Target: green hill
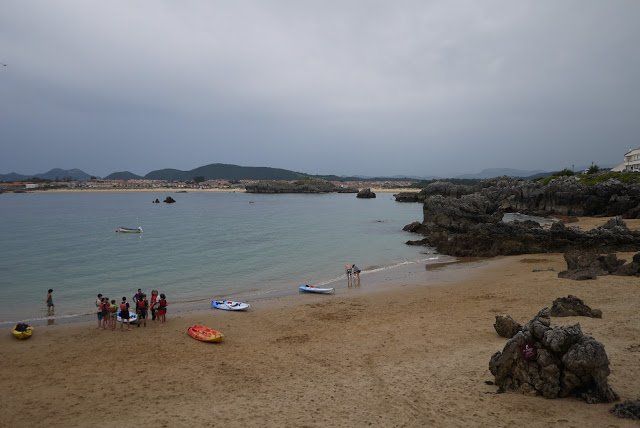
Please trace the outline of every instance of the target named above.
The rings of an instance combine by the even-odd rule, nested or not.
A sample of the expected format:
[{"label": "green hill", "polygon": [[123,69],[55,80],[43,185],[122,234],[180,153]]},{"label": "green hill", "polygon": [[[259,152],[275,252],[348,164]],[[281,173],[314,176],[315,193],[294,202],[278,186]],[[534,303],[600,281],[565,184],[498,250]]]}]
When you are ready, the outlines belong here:
[{"label": "green hill", "polygon": [[143,177],[128,171],[121,171],[117,172],[114,172],[105,177],[104,178],[104,179],[109,180],[127,180],[142,179]]},{"label": "green hill", "polygon": [[162,169],[149,172],[144,178],[149,179],[175,181],[185,181],[192,180],[196,177],[203,177],[208,180],[209,179],[242,180],[294,180],[307,177],[306,174],[284,169],[265,167],[249,167],[227,164],[223,164],[215,163],[196,168],[188,171],[184,171],[175,169]]},{"label": "green hill", "polygon": [[9,174],[0,174],[0,181],[14,181],[31,180],[35,178],[45,180],[72,180],[85,181],[90,179],[92,176],[79,169],[71,169],[67,170],[65,169],[55,168],[43,173],[28,175],[19,174],[14,172]]}]

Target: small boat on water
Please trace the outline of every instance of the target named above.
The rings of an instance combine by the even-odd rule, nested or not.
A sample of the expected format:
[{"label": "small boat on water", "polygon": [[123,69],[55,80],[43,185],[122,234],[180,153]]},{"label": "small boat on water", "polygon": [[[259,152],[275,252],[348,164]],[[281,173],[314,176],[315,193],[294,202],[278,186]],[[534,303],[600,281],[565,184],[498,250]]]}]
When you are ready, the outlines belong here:
[{"label": "small boat on water", "polygon": [[133,228],[122,227],[118,227],[115,231],[115,232],[120,233],[143,233],[143,229],[141,227]]},{"label": "small boat on water", "polygon": [[306,284],[304,284],[299,286],[299,291],[302,292],[310,293],[325,294],[331,294],[335,292],[335,288],[321,288]]},{"label": "small boat on water", "polygon": [[226,301],[218,300],[212,300],[211,303],[211,307],[217,309],[231,311],[242,311],[246,310],[251,306],[247,303],[227,300]]}]

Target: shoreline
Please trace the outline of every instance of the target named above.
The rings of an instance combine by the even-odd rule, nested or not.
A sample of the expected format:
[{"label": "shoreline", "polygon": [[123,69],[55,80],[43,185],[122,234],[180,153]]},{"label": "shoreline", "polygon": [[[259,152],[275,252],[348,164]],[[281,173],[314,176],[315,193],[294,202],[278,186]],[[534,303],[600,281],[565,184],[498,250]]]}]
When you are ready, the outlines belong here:
[{"label": "shoreline", "polygon": [[[604,313],[602,319],[576,317],[551,319],[554,325],[580,323],[583,330],[604,344],[611,363],[610,383],[622,399],[635,399],[640,386],[640,344],[639,283],[622,277],[601,277],[594,281],[578,282],[557,278],[557,272],[565,266],[560,253],[501,257],[484,262],[468,276],[451,274],[466,270],[460,263],[438,271],[447,273],[432,286],[400,280],[371,293],[356,289],[333,296],[300,295],[257,303],[247,314],[212,310],[176,315],[170,309],[166,325],[154,324],[127,332],[98,331],[90,323],[37,328],[31,340],[18,342],[8,334],[1,337],[0,389],[8,399],[0,404],[8,426],[85,426],[95,421],[95,414],[108,413],[114,422],[143,426],[178,425],[282,426],[282,421],[298,426],[352,426],[357,425],[464,426],[511,425],[527,419],[533,427],[569,423],[581,426],[635,426],[633,421],[614,418],[608,411],[612,404],[588,404],[573,398],[551,400],[511,392],[496,394],[496,387],[483,382],[492,379],[487,366],[492,354],[503,347],[506,340],[497,336],[492,327],[495,315],[506,313],[525,323],[543,306],[549,306],[554,298],[573,293]],[[223,331],[226,341],[219,345],[199,343],[184,333],[192,323],[201,323]],[[136,406],[115,392],[126,383],[126,394],[136,398]],[[533,272],[535,267],[553,268],[557,271]]]},{"label": "shoreline", "polygon": [[[361,274],[362,279],[367,285],[366,292],[373,292],[389,284],[402,279],[411,283],[426,281],[430,283],[441,278],[440,274],[429,274],[431,267],[440,268],[456,264],[464,264],[471,265],[484,260],[479,258],[457,259],[442,255],[433,255],[426,258],[413,261],[406,261],[388,265],[375,267],[369,270],[363,270]],[[293,286],[264,289],[237,290],[229,293],[215,294],[205,297],[186,300],[171,301],[172,309],[180,314],[187,314],[209,309],[211,300],[241,300],[251,304],[258,302],[269,301],[299,295],[297,285]],[[0,327],[9,327],[19,322],[29,323],[34,326],[55,325],[65,325],[83,323],[95,317],[95,312],[91,306],[85,312],[63,313],[59,315],[47,316],[43,314],[26,318],[15,317],[16,319],[4,321],[0,321]],[[341,295],[350,290],[359,287],[346,285],[346,275],[342,275],[312,284],[316,286],[334,287],[337,295]]]},{"label": "shoreline", "polygon": [[[29,190],[23,193],[79,193],[83,192],[94,193],[116,193],[125,192],[166,193],[199,193],[203,192],[224,193],[247,193],[244,188],[211,188],[207,189],[161,188],[152,188],[148,189],[144,188],[136,189],[108,189],[84,188],[82,189],[59,189],[41,190],[37,189]],[[414,188],[371,188],[372,192],[379,193],[420,192],[420,189]],[[314,193],[290,193],[293,194],[316,194]],[[334,193],[338,192],[329,192],[329,194]],[[277,193],[276,195],[281,195],[281,193]]]}]

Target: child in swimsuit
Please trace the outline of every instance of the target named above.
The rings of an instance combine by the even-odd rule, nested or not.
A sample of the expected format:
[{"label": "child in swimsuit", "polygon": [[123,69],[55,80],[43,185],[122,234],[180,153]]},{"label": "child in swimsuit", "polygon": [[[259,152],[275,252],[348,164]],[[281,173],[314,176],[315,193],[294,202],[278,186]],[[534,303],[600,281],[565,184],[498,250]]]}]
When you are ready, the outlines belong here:
[{"label": "child in swimsuit", "polygon": [[103,329],[106,329],[110,324],[110,305],[109,301],[107,297],[103,297],[102,309],[102,313]]},{"label": "child in swimsuit", "polygon": [[115,330],[116,324],[117,315],[118,307],[117,307],[115,299],[111,300],[110,307],[109,306],[110,312],[110,325],[112,330]]},{"label": "child in swimsuit", "polygon": [[158,291],[154,289],[151,293],[150,305],[150,309],[153,322],[157,319],[156,315],[158,303],[157,301],[158,299]]},{"label": "child in swimsuit", "polygon": [[158,308],[157,315],[161,322],[162,323],[166,322],[167,302],[165,296],[165,294],[160,294],[160,299],[158,304]]},{"label": "child in swimsuit", "polygon": [[129,315],[129,307],[130,307],[128,302],[126,302],[126,297],[122,297],[122,301],[120,305],[120,316],[122,321],[121,324],[121,329],[122,331],[125,321],[127,325],[127,330],[130,330]]}]

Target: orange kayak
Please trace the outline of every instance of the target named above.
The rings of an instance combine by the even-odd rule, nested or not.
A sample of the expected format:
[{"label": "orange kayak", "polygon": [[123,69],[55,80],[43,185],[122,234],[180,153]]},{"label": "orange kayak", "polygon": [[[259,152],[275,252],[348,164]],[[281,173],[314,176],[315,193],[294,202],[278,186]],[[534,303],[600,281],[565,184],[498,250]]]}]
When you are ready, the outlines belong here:
[{"label": "orange kayak", "polygon": [[189,327],[187,333],[193,338],[200,341],[207,342],[221,342],[225,336],[221,332],[202,325],[194,325]]}]

